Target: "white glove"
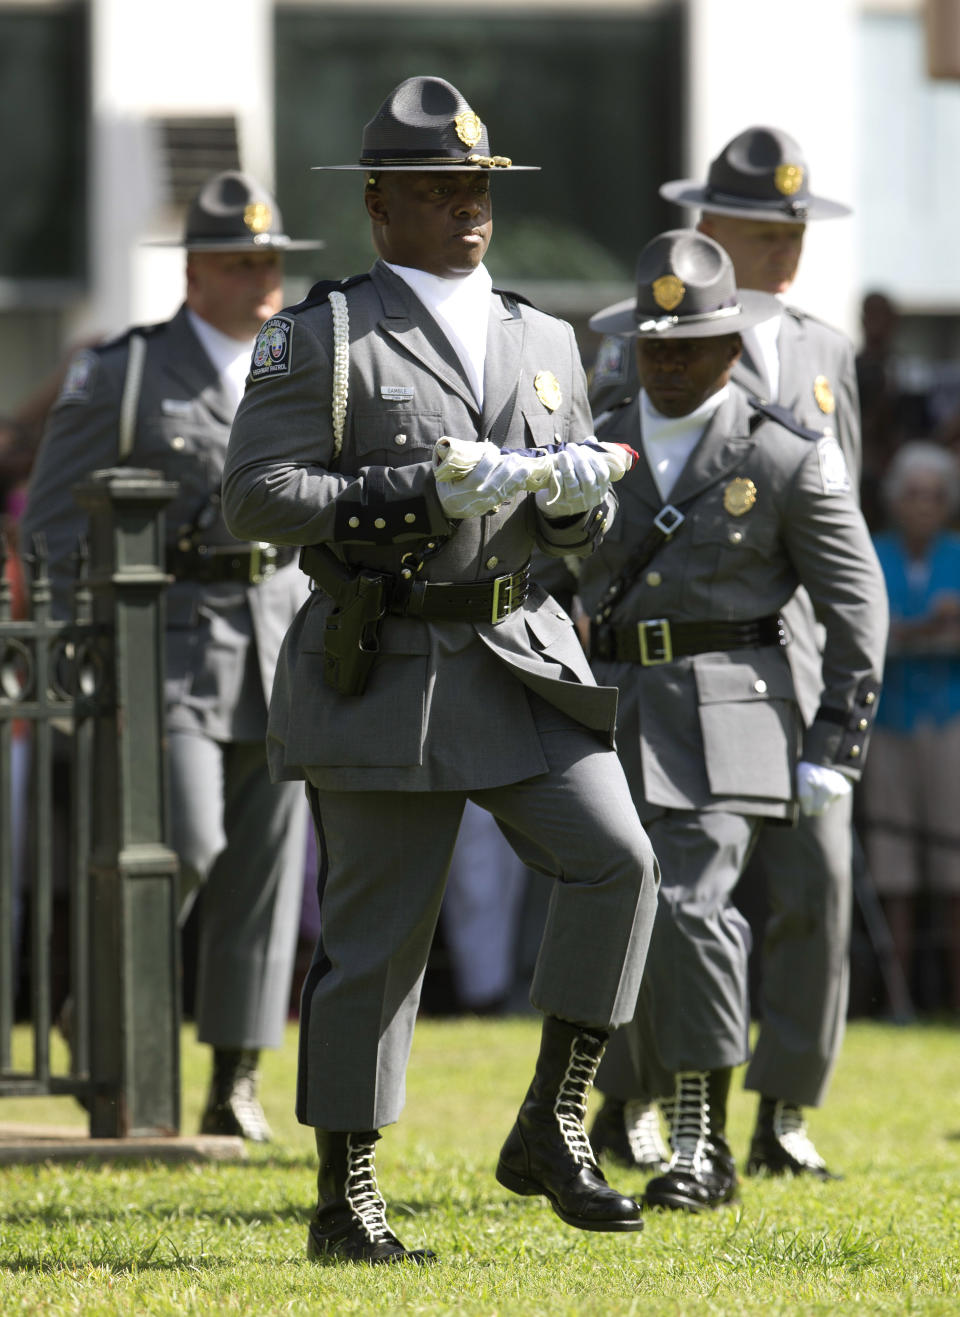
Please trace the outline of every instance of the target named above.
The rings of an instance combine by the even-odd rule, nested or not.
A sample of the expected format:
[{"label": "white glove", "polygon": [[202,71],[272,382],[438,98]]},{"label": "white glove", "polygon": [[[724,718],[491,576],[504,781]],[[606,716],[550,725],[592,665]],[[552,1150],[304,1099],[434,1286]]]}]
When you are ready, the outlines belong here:
[{"label": "white glove", "polygon": [[526,464],[520,455],[502,454],[497,446],[488,441],[468,445],[473,450],[481,449],[479,460],[463,475],[455,463],[445,464],[442,445],[449,446],[458,442],[444,437],[438,442],[434,457],[434,466],[437,492],[445,515],[450,519],[480,516],[492,510],[524,489],[527,476]]},{"label": "white glove", "polygon": [[831,805],[852,791],[852,781],[843,773],[834,769],[807,761],[799,761],[797,768],[797,785],[800,810],[806,816],[815,816],[823,814]]},{"label": "white glove", "polygon": [[585,513],[601,503],[611,483],[611,469],[607,454],[598,452],[582,444],[572,443],[554,456],[554,468],[550,484],[536,493],[535,497],[540,510],[549,517],[556,518]]}]

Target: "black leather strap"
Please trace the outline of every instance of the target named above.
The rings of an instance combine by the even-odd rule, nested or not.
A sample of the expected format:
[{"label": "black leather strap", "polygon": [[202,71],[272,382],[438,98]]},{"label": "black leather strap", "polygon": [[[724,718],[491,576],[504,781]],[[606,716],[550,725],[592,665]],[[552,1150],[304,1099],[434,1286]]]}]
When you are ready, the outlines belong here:
[{"label": "black leather strap", "polygon": [[201,583],[220,582],[237,582],[247,584],[257,584],[271,577],[278,570],[292,561],[297,551],[286,546],[256,545],[220,546],[197,545],[187,549],[176,546],[168,547],[166,555],[166,571],[179,580],[187,580]]},{"label": "black leather strap", "polygon": [[649,619],[626,626],[600,625],[591,632],[591,656],[613,661],[638,662],[646,666],[653,666],[698,653],[784,644],[784,634],[779,616],[772,616],[739,622],[735,621],[672,622],[668,619]]}]

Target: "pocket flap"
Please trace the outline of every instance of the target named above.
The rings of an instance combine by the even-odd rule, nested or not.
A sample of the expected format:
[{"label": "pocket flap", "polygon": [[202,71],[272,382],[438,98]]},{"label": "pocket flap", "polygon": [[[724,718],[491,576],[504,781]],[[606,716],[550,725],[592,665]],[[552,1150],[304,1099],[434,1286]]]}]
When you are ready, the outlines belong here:
[{"label": "pocket flap", "polygon": [[778,653],[763,660],[761,650],[743,650],[725,660],[720,659],[715,655],[694,656],[693,666],[700,705],[730,702],[763,701],[774,699],[794,701],[796,697],[793,681],[785,655]]}]

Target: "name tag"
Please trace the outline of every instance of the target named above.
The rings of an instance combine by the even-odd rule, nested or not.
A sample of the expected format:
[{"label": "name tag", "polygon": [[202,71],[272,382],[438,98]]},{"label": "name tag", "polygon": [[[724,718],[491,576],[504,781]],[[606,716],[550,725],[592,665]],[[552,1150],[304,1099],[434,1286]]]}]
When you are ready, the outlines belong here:
[{"label": "name tag", "polygon": [[392,401],[411,401],[414,395],[414,390],[413,386],[401,385],[380,385],[380,394],[382,399]]},{"label": "name tag", "polygon": [[161,400],[161,410],[165,415],[176,416],[184,416],[190,413],[193,409],[193,400],[175,399],[166,398]]}]

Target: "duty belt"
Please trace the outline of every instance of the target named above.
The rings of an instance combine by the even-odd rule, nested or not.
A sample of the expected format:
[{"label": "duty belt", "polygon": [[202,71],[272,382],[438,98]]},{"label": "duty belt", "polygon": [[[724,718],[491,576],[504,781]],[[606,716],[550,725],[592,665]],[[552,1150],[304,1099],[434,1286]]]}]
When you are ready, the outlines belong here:
[{"label": "duty belt", "polygon": [[282,567],[291,562],[297,550],[287,547],[261,543],[254,543],[249,545],[195,545],[185,549],[178,546],[168,546],[166,554],[166,571],[179,580],[202,583],[219,582],[237,582],[247,584],[258,584],[270,578]]},{"label": "duty belt", "polygon": [[520,608],[526,599],[529,587],[529,563],[516,572],[490,579],[466,583],[451,583],[416,581],[409,586],[403,581],[394,592],[389,608],[390,613],[419,617],[428,621],[457,621],[496,624]]},{"label": "duty belt", "polygon": [[627,626],[601,625],[594,628],[591,635],[591,652],[594,657],[615,661],[637,662],[646,667],[667,663],[677,658],[712,651],[723,651],[783,644],[784,635],[780,618],[774,614],[764,618],[742,621],[673,622],[665,618],[644,620]]}]

